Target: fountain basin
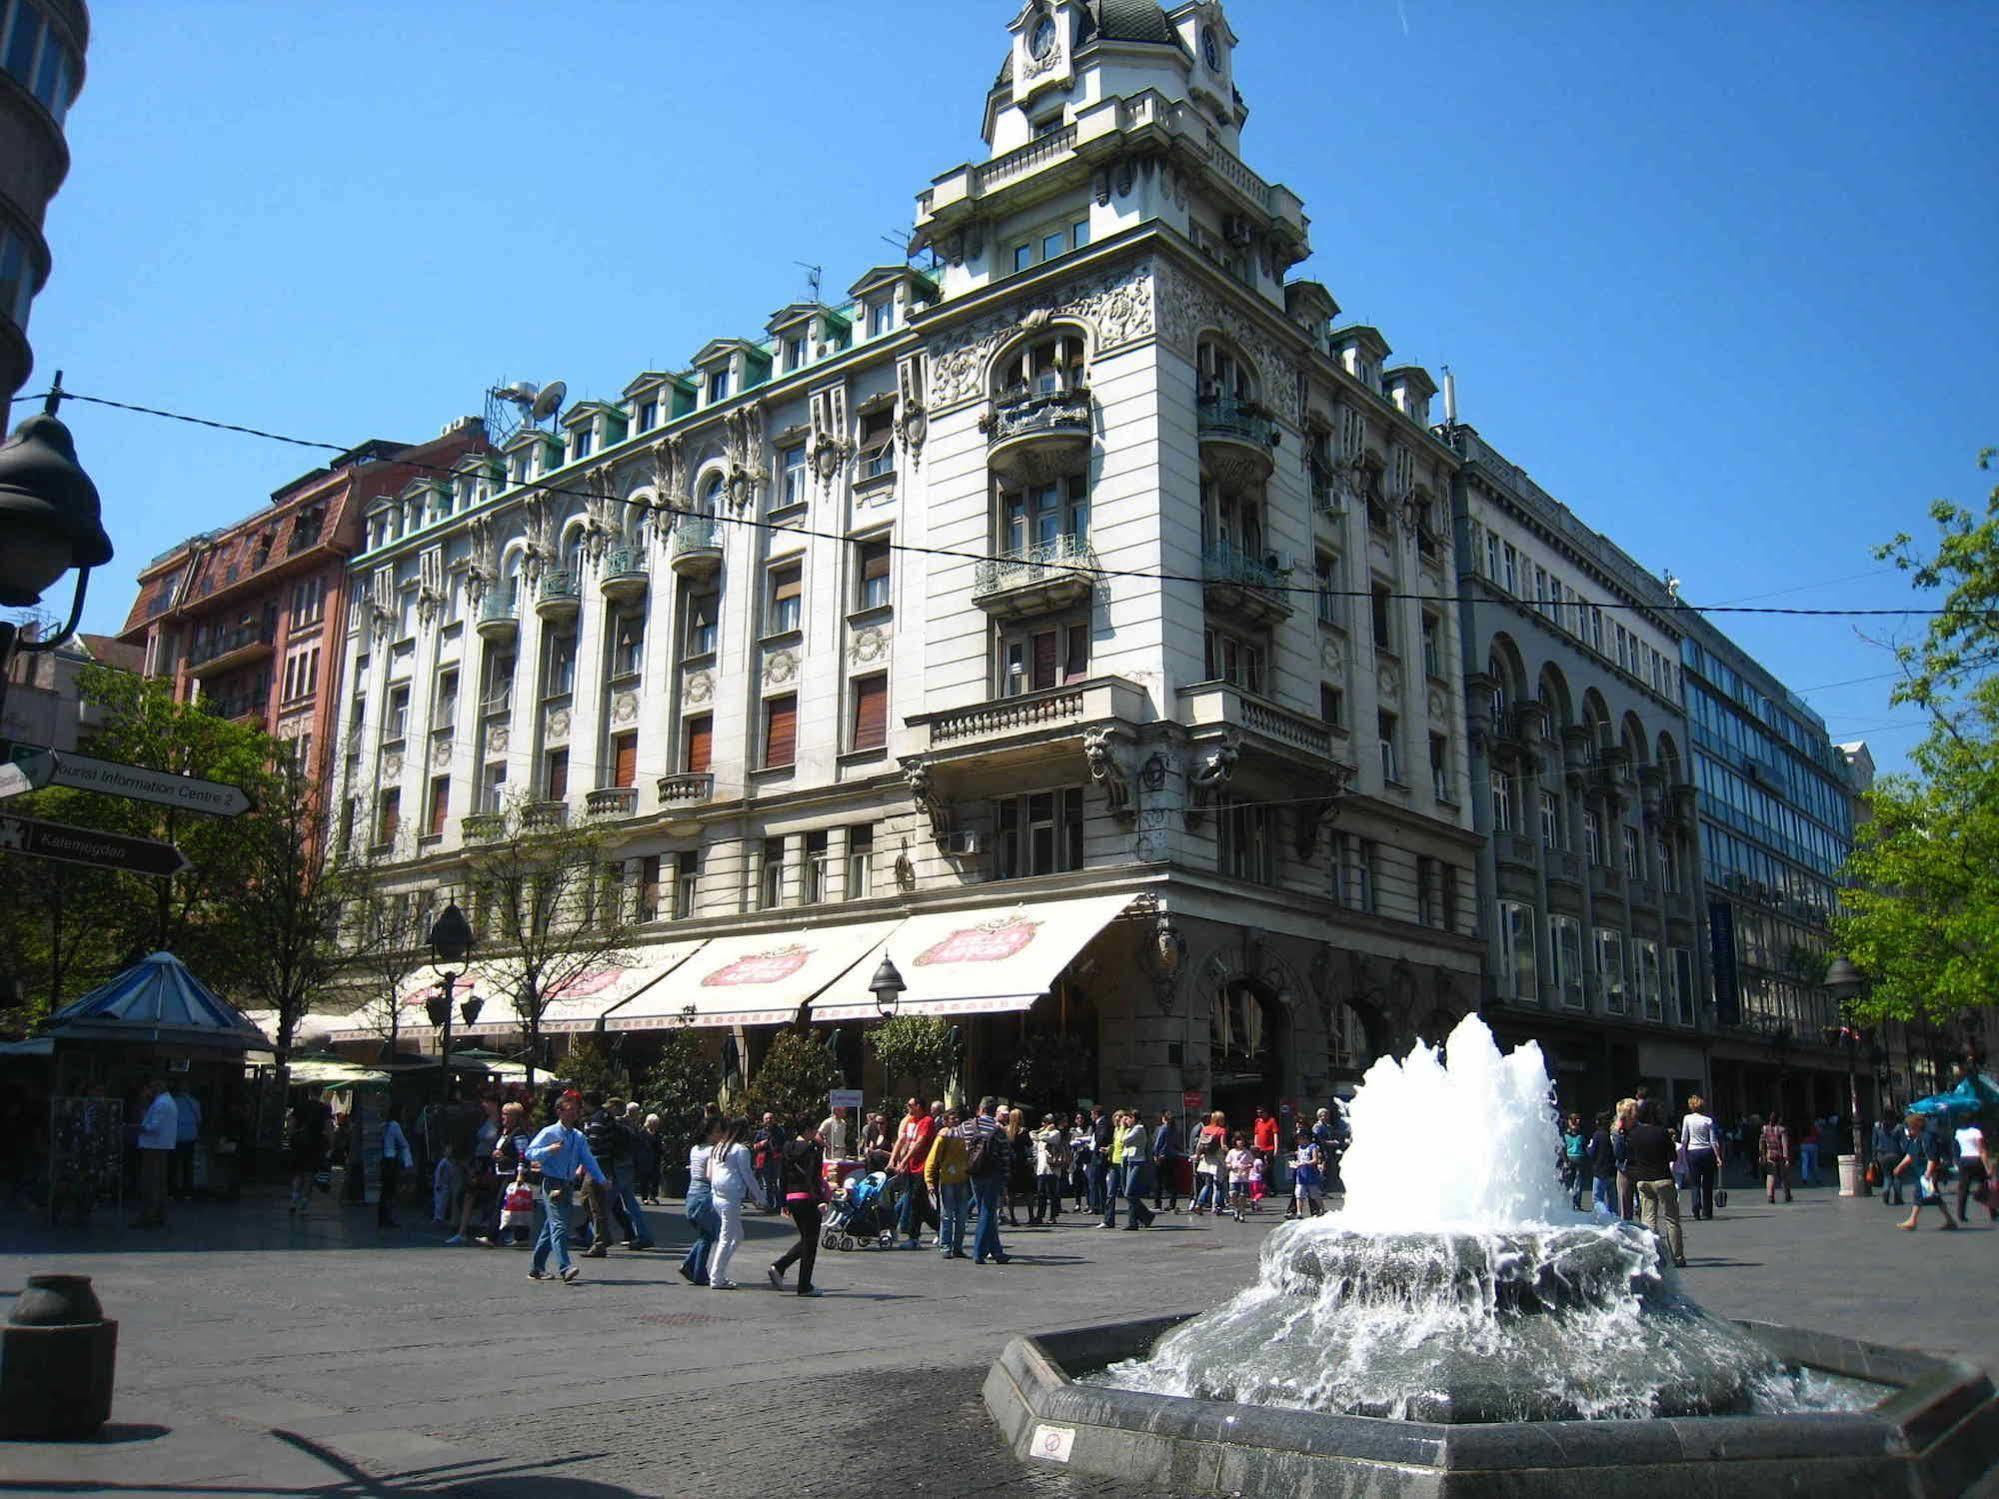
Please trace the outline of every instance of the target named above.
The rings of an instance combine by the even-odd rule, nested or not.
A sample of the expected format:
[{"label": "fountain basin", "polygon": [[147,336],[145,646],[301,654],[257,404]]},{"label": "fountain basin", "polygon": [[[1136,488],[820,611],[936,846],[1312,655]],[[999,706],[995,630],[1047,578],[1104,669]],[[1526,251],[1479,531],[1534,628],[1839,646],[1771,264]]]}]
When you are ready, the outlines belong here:
[{"label": "fountain basin", "polygon": [[989,1371],[983,1391],[987,1407],[1021,1461],[1150,1483],[1165,1495],[1225,1494],[1296,1499],[1506,1496],[1510,1499],[1654,1499],[1661,1493],[1695,1494],[1705,1499],[1873,1495],[1936,1499],[1966,1494],[1999,1458],[1999,1398],[1985,1373],[1968,1364],[1775,1324],[1732,1324],[1779,1364],[1881,1385],[1890,1392],[1870,1409],[1850,1412],[1456,1424],[1338,1414],[1137,1392],[1078,1382],[1116,1362],[1145,1356],[1161,1336],[1188,1319],[1172,1316],[1013,1338]]}]

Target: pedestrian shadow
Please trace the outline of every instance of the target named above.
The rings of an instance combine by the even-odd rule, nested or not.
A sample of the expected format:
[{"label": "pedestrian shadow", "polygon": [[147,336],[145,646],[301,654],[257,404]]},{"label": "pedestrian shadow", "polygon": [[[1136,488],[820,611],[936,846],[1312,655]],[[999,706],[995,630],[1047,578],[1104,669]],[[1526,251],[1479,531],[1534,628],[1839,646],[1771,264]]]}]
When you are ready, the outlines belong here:
[{"label": "pedestrian shadow", "polygon": [[1692,1268],[1761,1268],[1765,1262],[1721,1258],[1717,1257],[1688,1255],[1688,1265]]}]

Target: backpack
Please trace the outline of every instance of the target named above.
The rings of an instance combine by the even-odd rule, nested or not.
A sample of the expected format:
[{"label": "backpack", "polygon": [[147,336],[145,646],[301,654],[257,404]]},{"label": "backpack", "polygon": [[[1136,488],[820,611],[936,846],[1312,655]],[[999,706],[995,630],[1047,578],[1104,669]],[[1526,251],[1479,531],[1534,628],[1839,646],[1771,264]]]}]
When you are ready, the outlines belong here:
[{"label": "backpack", "polygon": [[967,1161],[968,1175],[980,1177],[1004,1173],[1008,1166],[1009,1142],[1003,1131],[996,1128],[990,1131],[977,1130],[968,1148]]}]

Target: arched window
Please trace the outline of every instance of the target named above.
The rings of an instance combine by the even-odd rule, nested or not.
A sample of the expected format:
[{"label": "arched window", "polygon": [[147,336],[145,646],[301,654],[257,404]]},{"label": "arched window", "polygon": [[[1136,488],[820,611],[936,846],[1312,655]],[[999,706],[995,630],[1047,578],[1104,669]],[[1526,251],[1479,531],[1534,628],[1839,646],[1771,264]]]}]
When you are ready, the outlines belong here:
[{"label": "arched window", "polygon": [[1212,1064],[1216,1071],[1226,1073],[1261,1071],[1268,1053],[1270,1041],[1264,1003],[1250,985],[1239,981],[1229,984],[1218,994],[1211,1008],[1211,1046]]},{"label": "arched window", "polygon": [[501,591],[510,614],[517,612],[521,602],[523,554],[517,548],[508,552],[503,562]]},{"label": "arched window", "polygon": [[1216,339],[1204,339],[1197,350],[1200,381],[1199,399],[1204,404],[1223,402],[1253,402],[1259,397],[1255,377],[1247,361]]},{"label": "arched window", "polygon": [[1082,333],[1065,329],[1015,347],[994,366],[994,394],[1001,399],[1038,395],[1068,394],[1085,389],[1087,349]]},{"label": "arched window", "polygon": [[583,527],[579,524],[570,527],[565,533],[562,548],[562,568],[573,575],[581,575],[583,559]]}]

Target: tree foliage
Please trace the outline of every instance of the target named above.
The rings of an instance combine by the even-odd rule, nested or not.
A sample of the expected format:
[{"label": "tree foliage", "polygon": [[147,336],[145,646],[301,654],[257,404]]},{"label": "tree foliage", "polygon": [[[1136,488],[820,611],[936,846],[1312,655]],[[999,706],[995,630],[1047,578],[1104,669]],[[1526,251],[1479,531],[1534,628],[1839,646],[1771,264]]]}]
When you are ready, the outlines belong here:
[{"label": "tree foliage", "polygon": [[[1896,648],[1903,675],[1890,700],[1926,713],[1931,732],[1911,753],[1914,774],[1884,777],[1866,799],[1867,817],[1858,828],[1835,938],[1869,980],[1853,1010],[1858,1019],[1944,1019],[1992,1002],[1999,989],[1999,678],[1992,669],[1999,663],[1999,487],[1994,488],[1981,515],[1949,501],[1936,501],[1929,512],[1936,531],[1933,549],[1922,550],[1905,534],[1877,549],[1877,556],[1894,561],[1940,607],[1921,640]],[[1989,471],[1994,454],[1989,448],[1978,462]]]},{"label": "tree foliage", "polygon": [[866,1032],[866,1044],[882,1070],[885,1085],[891,1095],[900,1095],[906,1087],[926,1100],[942,1097],[944,1088],[954,1074],[956,1057],[949,1024],[936,1017],[898,1016]]},{"label": "tree foliage", "polygon": [[705,1105],[717,1099],[721,1080],[719,1064],[704,1050],[699,1033],[688,1029],[662,1031],[660,1056],[639,1081],[634,1091],[645,1112],[659,1114],[662,1124],[660,1135],[663,1168],[670,1170],[685,1163],[692,1140],[692,1126]]},{"label": "tree foliage", "polygon": [[743,1112],[754,1121],[767,1111],[786,1126],[817,1122],[825,1116],[830,1091],[844,1086],[840,1064],[810,1030],[787,1030],[774,1036],[766,1056],[749,1081],[743,1098]]}]

